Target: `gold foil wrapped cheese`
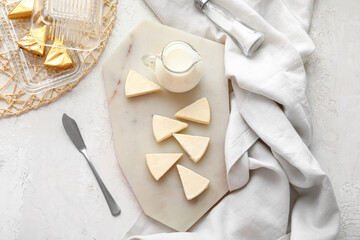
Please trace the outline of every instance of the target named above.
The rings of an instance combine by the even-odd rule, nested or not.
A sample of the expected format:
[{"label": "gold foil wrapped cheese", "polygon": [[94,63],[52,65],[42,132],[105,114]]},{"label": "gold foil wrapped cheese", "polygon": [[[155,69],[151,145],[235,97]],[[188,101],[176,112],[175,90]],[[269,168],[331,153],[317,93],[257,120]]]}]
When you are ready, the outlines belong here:
[{"label": "gold foil wrapped cheese", "polygon": [[8,14],[8,18],[12,20],[15,19],[27,18],[31,17],[34,3],[34,0],[21,0],[12,11]]},{"label": "gold foil wrapped cheese", "polygon": [[[18,41],[18,46],[23,49],[33,54],[43,57],[45,52],[45,46],[40,44],[36,41],[34,39],[31,34],[32,33],[28,33],[27,35]],[[44,44],[45,44],[47,36],[46,35],[46,26],[43,26],[43,27],[36,29],[32,32],[36,39],[40,41]]]},{"label": "gold foil wrapped cheese", "polygon": [[66,69],[72,68],[75,66],[74,65],[68,52],[64,47],[63,43],[59,40],[55,40],[53,44],[53,47],[51,47],[48,54],[47,55],[44,65],[47,67],[53,68]]}]

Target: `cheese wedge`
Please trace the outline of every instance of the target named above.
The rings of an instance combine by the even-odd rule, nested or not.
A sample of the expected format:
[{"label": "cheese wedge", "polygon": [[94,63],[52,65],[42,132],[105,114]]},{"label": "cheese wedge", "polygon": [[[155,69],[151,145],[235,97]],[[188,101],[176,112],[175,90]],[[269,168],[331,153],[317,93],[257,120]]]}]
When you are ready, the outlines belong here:
[{"label": "cheese wedge", "polygon": [[157,115],[154,115],[152,125],[153,123],[153,133],[155,138],[157,142],[160,142],[170,137],[175,133],[180,131],[188,127],[188,124],[180,121],[161,116]]},{"label": "cheese wedge", "polygon": [[178,118],[187,120],[203,124],[210,124],[210,107],[206,97],[204,97],[182,109],[175,114],[175,117]]},{"label": "cheese wedge", "polygon": [[178,164],[177,165],[178,173],[179,173],[183,187],[185,195],[187,200],[191,200],[195,198],[201,194],[202,192],[208,188],[210,181],[206,178],[194,172],[189,169]]},{"label": "cheese wedge", "polygon": [[200,160],[205,153],[209,144],[209,140],[211,140],[207,137],[195,136],[183,134],[174,134],[175,139],[177,140],[183,149],[189,156],[192,161],[196,163]]},{"label": "cheese wedge", "polygon": [[[18,46],[26,51],[27,51],[33,54],[43,57],[45,52],[45,46],[40,44],[32,37],[31,33],[28,33],[27,35],[22,38],[18,41]],[[33,33],[44,45],[46,41],[46,31],[47,27],[45,24],[44,26],[33,30]]]},{"label": "cheese wedge", "polygon": [[62,42],[56,39],[53,43],[53,47],[50,48],[45,60],[44,65],[45,67],[52,68],[56,68],[66,70],[64,69],[69,69],[74,67],[74,64],[70,56],[68,51],[64,46]]},{"label": "cheese wedge", "polygon": [[130,70],[127,77],[125,87],[125,93],[126,97],[133,97],[143,95],[150,93],[156,92],[161,90],[160,86],[154,83],[146,78],[140,74],[132,70]]},{"label": "cheese wedge", "polygon": [[147,165],[152,175],[155,179],[157,182],[182,156],[184,154],[180,153],[164,154],[166,153],[163,154],[146,154],[146,159]]},{"label": "cheese wedge", "polygon": [[21,0],[12,11],[8,14],[8,18],[12,20],[17,19],[27,18],[31,17],[34,4],[34,0]]}]

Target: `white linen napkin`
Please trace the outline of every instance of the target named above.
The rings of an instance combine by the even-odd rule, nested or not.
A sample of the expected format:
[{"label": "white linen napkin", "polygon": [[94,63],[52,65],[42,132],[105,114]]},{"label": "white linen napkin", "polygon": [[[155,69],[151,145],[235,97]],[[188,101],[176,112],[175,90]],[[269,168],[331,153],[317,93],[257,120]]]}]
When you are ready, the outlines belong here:
[{"label": "white linen napkin", "polygon": [[193,0],[145,0],[163,23],[225,44],[225,66],[226,76],[231,79],[234,92],[231,96],[231,114],[225,144],[225,156],[229,189],[233,191],[228,195],[188,232],[169,233],[169,229],[141,214],[137,221],[124,237],[132,240],[169,239],[195,239],[199,240],[222,239],[267,239],[324,240],[335,239],[339,225],[339,211],[331,183],[308,148],[312,136],[309,105],[305,95],[306,85],[306,76],[304,64],[314,48],[313,44],[307,33],[311,19],[313,0],[296,1],[292,0],[229,0],[215,1],[229,10],[245,24],[265,34],[265,41],[252,58],[246,58],[229,37],[217,30],[209,20],[194,7]]}]

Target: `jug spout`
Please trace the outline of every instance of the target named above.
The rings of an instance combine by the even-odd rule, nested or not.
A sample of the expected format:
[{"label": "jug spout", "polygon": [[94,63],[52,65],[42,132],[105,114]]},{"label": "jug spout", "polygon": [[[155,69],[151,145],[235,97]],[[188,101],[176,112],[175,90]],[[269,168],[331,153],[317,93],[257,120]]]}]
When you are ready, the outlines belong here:
[{"label": "jug spout", "polygon": [[202,58],[200,54],[191,46],[190,45],[191,49],[188,49],[189,60],[190,60],[189,62],[191,63],[187,70],[187,71],[191,69],[197,65],[201,60]]},{"label": "jug spout", "polygon": [[199,62],[199,60],[200,62],[202,58],[201,57],[199,53],[195,51],[193,54],[193,64],[195,64]]}]

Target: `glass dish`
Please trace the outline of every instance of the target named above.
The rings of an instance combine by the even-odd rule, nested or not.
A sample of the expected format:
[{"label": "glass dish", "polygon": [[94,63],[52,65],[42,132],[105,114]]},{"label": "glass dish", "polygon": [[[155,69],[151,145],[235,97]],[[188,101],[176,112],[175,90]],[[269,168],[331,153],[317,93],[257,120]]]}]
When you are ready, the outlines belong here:
[{"label": "glass dish", "polygon": [[[70,30],[63,36],[56,32],[56,28],[63,29],[64,27],[59,25],[59,21],[50,21],[50,15],[43,15],[44,11],[52,13],[51,18],[57,17],[61,16],[58,6],[50,10],[44,6],[52,6],[58,2],[62,2],[65,4],[76,0],[35,0],[35,5],[45,1],[47,3],[41,7],[35,7],[33,11],[33,15],[31,19],[27,19],[9,20],[7,15],[20,1],[5,0],[0,6],[0,46],[1,51],[6,53],[10,60],[9,67],[16,73],[18,81],[26,93],[35,94],[73,82],[79,79],[84,73],[86,64],[85,57],[87,52],[83,50],[90,50],[98,47],[101,40],[101,32],[103,31],[101,22],[103,0],[91,0],[94,8],[100,4],[99,13],[93,11],[79,15],[75,22],[83,21],[83,28],[79,29],[81,37],[70,38]],[[64,46],[67,50],[75,67],[66,70],[46,68],[44,65],[45,57],[40,57],[23,50],[18,47],[17,41],[29,33],[31,30],[44,25],[49,25],[49,29],[55,29],[55,31],[48,31],[47,41],[45,45],[47,53],[52,45],[54,39],[60,37],[60,41],[64,41]],[[66,20],[67,24],[73,16]],[[69,16],[74,12],[69,11]],[[82,37],[83,41],[77,41]],[[78,0],[81,1],[89,1],[87,0]],[[84,7],[85,10],[90,8]]]}]

